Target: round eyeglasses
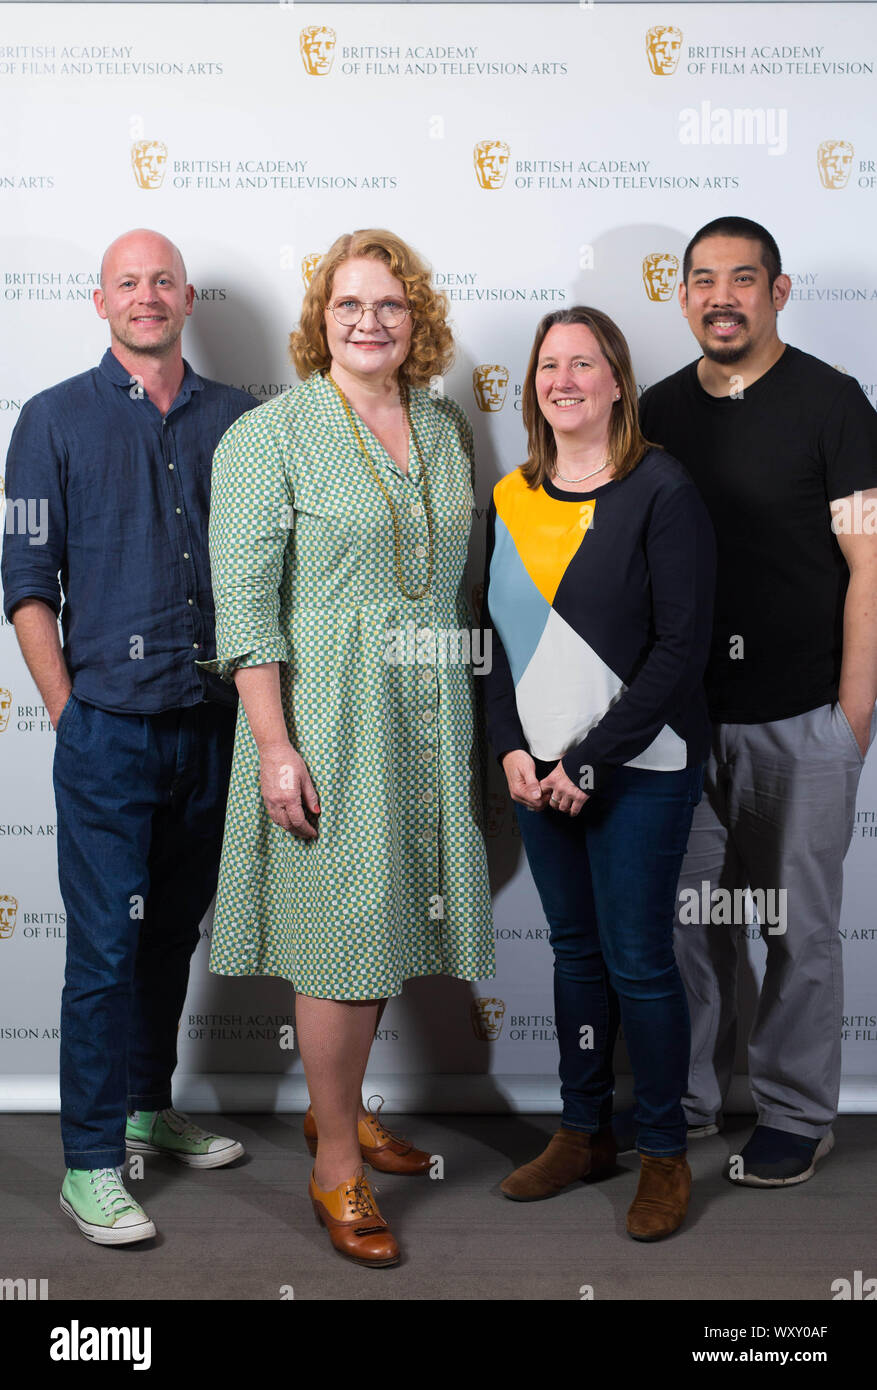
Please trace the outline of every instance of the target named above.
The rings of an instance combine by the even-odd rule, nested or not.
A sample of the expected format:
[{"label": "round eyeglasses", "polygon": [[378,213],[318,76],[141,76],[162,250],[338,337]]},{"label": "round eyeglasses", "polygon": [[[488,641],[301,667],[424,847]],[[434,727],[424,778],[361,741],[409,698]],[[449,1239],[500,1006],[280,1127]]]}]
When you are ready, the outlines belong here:
[{"label": "round eyeglasses", "polygon": [[354,298],[344,298],[329,307],[337,322],[343,326],[354,326],[359,322],[367,310],[373,310],[379,324],[387,328],[399,327],[411,310],[398,300],[387,299],[371,304],[363,303]]}]

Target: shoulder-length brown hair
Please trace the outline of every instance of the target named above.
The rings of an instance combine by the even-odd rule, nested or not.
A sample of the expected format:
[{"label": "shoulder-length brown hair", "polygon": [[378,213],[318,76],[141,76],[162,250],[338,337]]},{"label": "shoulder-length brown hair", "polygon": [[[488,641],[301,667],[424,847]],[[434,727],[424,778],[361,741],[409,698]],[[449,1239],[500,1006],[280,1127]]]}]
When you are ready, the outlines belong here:
[{"label": "shoulder-length brown hair", "polygon": [[359,256],[383,261],[393,276],[403,284],[411,313],[412,333],[409,354],[398,370],[400,379],[413,386],[428,385],[434,377],[444,375],[453,361],[454,351],[453,337],[446,321],[449,306],[447,296],[432,287],[430,269],[414,250],[395,234],[384,229],[364,229],[340,236],[317,265],[304,298],[299,327],[290,334],[290,354],[299,376],[304,379],[316,371],[328,370],[331,360],[325,326],[325,310],[331,299],[335,271],[345,261]]},{"label": "shoulder-length brown hair", "polygon": [[556,460],[556,445],[552,428],[541,411],[536,393],[536,378],[539,355],[547,334],[554,325],[581,324],[590,329],[610,367],[620,390],[620,399],[613,403],[609,424],[609,450],[614,463],[613,478],[621,478],[631,472],[652,445],[643,435],[639,426],[636,385],[628,345],[621,331],[611,318],[601,311],[586,305],[550,312],[538,325],[527,369],[522,396],[522,414],[528,437],[528,459],[521,471],[529,486],[535,489],[553,473]]}]

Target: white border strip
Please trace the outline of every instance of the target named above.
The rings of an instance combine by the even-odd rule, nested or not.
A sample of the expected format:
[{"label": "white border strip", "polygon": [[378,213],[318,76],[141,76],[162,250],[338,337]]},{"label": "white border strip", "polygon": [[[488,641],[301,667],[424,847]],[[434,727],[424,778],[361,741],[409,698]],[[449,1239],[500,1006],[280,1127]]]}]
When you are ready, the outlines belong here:
[{"label": "white border strip", "polygon": [[[388,1113],[473,1114],[497,1114],[560,1113],[560,1102],[557,1078],[552,1075],[481,1074],[379,1075],[368,1077],[364,1093],[384,1096]],[[175,1076],[174,1101],[179,1108],[201,1114],[224,1113],[303,1113],[309,1101],[303,1076],[263,1073],[182,1074]],[[25,1074],[0,1076],[0,1113],[57,1113],[60,1108],[58,1075]],[[877,1078],[853,1077],[841,1082],[839,1105],[840,1114],[877,1114]],[[755,1112],[746,1075],[734,1076],[725,1113],[750,1114]],[[620,1107],[632,1101],[632,1082],[629,1076],[619,1077],[615,1103]]]}]

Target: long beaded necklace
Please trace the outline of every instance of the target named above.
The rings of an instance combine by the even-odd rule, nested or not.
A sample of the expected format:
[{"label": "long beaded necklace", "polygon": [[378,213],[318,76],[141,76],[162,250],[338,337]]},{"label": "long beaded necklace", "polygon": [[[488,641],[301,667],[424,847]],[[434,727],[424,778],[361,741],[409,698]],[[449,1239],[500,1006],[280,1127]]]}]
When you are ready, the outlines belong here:
[{"label": "long beaded necklace", "polygon": [[390,510],[393,528],[395,579],[396,586],[405,598],[413,601],[422,598],[430,589],[433,571],[433,526],[428,479],[424,457],[411,420],[407,385],[400,385],[400,400],[420,465],[423,488],[423,497],[428,537],[427,575],[424,584],[410,592],[404,585],[401,557],[400,525],[394,503],[375,466],[362,438],[353,412],[343,392],[331,376],[327,374],[326,378],[338,395],[344,407],[363,457]]}]

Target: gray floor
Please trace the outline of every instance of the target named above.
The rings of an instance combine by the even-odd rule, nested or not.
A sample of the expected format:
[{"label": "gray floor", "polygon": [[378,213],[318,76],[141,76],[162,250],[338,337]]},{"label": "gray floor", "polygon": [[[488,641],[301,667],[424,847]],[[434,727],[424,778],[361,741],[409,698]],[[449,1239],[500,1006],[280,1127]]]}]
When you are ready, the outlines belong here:
[{"label": "gray floor", "polygon": [[[778,1191],[733,1188],[720,1174],[728,1155],[739,1151],[753,1121],[731,1116],[722,1135],[693,1144],[689,1154],[695,1182],[688,1220],[676,1236],[650,1246],[634,1242],[625,1233],[625,1213],[636,1192],[636,1155],[622,1156],[618,1175],[594,1185],[577,1184],[550,1201],[518,1205],[503,1198],[497,1184],[512,1167],[537,1153],[558,1122],[554,1116],[387,1116],[392,1128],[445,1160],[443,1180],[372,1175],[381,1208],[404,1250],[401,1265],[387,1270],[362,1270],[335,1254],[306,1197],[311,1162],[301,1133],[301,1115],[230,1116],[221,1128],[244,1142],[248,1156],[230,1168],[198,1173],[167,1159],[147,1160],[144,1178],[130,1186],[158,1227],[156,1240],[122,1249],[99,1248],[84,1240],[57,1204],[62,1172],[57,1115],[0,1115],[0,1278],[47,1278],[49,1299],[107,1299],[278,1300],[289,1285],[295,1299],[579,1300],[588,1285],[595,1299],[830,1300],[833,1279],[877,1275],[877,1200],[874,1179],[877,1116],[843,1116],[834,1128],[838,1145],[807,1184]],[[213,1116],[197,1117],[204,1126],[217,1127]]]}]

